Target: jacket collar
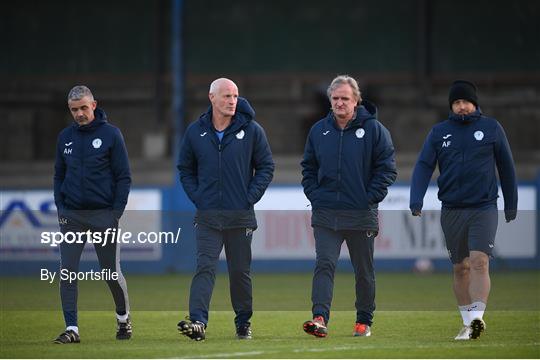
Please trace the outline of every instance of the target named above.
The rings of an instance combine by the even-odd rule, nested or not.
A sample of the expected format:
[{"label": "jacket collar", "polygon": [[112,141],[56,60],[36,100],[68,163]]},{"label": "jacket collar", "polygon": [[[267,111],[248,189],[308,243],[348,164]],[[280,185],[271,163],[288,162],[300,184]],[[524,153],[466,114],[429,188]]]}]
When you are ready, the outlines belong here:
[{"label": "jacket collar", "polygon": [[77,130],[80,131],[88,132],[93,131],[100,126],[108,122],[106,113],[101,109],[97,107],[94,111],[94,115],[95,117],[93,121],[88,124],[84,125],[79,125],[78,123],[74,122],[72,126]]},{"label": "jacket collar", "polygon": [[[249,103],[245,98],[239,97],[238,100],[236,109],[235,114],[232,118],[231,124],[225,129],[225,134],[232,132],[236,132],[243,127],[248,123],[254,119],[255,114],[254,110]],[[206,112],[200,116],[201,125],[205,130],[210,131],[215,131],[212,122],[212,106],[209,106]]]},{"label": "jacket collar", "polygon": [[473,113],[466,115],[460,115],[450,111],[448,119],[455,122],[463,124],[468,123],[470,123],[479,119],[482,115],[481,109],[478,107]]},{"label": "jacket collar", "polygon": [[[366,121],[371,120],[375,120],[377,117],[377,107],[372,103],[364,99],[358,107],[357,107],[352,119],[349,122],[345,129],[362,127]],[[330,111],[325,120],[337,129],[340,130],[337,124],[333,111]]]}]

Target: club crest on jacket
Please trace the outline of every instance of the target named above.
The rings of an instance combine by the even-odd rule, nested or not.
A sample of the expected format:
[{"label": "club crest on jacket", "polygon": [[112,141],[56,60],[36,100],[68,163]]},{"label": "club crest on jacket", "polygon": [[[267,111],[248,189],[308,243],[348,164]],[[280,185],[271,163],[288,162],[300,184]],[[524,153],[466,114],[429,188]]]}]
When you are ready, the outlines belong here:
[{"label": "club crest on jacket", "polygon": [[102,140],[99,138],[97,138],[92,141],[92,146],[96,149],[100,148],[102,144]]},{"label": "club crest on jacket", "polygon": [[481,131],[476,131],[474,134],[474,136],[477,141],[481,141],[483,139],[484,135],[485,134]]}]

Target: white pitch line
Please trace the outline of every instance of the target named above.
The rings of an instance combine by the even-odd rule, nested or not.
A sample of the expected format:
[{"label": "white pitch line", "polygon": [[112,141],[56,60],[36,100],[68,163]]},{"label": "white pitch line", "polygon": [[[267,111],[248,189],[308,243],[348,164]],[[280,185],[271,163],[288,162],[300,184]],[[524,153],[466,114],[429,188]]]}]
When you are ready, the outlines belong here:
[{"label": "white pitch line", "polygon": [[189,358],[222,358],[237,357],[242,356],[261,355],[267,353],[269,353],[265,351],[251,351],[247,352],[243,352],[223,353],[219,353],[209,354],[194,356],[184,357],[180,357],[180,359]]},{"label": "white pitch line", "polygon": [[[398,346],[370,345],[360,344],[353,346],[339,346],[323,348],[313,348],[291,349],[285,348],[278,350],[267,350],[242,352],[224,353],[213,353],[195,356],[185,357],[179,357],[182,358],[227,358],[245,356],[250,356],[268,354],[273,354],[286,352],[301,353],[333,352],[355,350],[388,349],[418,349],[441,348],[445,348],[454,349],[466,347],[477,348],[502,347],[506,347],[508,344],[488,344],[478,343],[477,341],[465,342],[461,341],[450,344],[439,344],[430,346],[426,345]],[[520,346],[540,346],[540,342],[533,342],[535,343],[520,344]]]},{"label": "white pitch line", "polygon": [[[295,349],[289,350],[295,353],[306,352],[317,352],[336,351],[376,349],[418,349],[441,348],[455,349],[464,347],[479,348],[502,347],[508,346],[508,344],[485,344],[474,341],[467,342],[467,341],[456,341],[451,344],[423,345],[400,346],[368,345],[342,346],[338,346],[330,348],[317,348]],[[521,344],[519,346],[540,346],[540,343],[534,342],[535,343]]]}]

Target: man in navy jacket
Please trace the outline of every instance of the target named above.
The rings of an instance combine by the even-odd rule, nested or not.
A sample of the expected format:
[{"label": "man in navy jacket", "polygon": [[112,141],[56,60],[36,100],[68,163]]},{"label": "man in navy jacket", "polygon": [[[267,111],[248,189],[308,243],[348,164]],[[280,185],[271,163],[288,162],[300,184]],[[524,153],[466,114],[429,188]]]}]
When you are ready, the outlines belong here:
[{"label": "man in navy jacket", "polygon": [[389,132],[376,118],[376,109],[374,105],[362,99],[356,79],[342,74],[333,80],[327,91],[333,110],[312,127],[308,136],[302,162],[304,191],[312,206],[312,220],[316,249],[316,264],[312,286],[313,320],[304,322],[304,330],[309,334],[319,337],[326,337],[332,299],[334,274],[342,243],[346,240],[355,274],[357,315],[353,336],[370,336],[375,304],[375,279],[373,263],[374,240],[378,232],[378,204],[386,197],[388,188],[395,180],[397,175],[392,141]]},{"label": "man in navy jacket", "polygon": [[453,264],[454,282],[454,291],[464,324],[455,340],[466,340],[478,338],[485,328],[483,317],[490,290],[489,259],[492,254],[498,219],[497,208],[498,191],[495,167],[497,167],[504,197],[504,210],[507,223],[515,219],[517,211],[517,193],[516,176],[511,151],[503,129],[495,119],[484,116],[479,108],[475,85],[469,81],[457,80],[452,85],[449,92],[449,104],[451,111],[448,119],[434,126],[426,139],[413,172],[410,199],[410,208],[414,216],[420,216],[423,204],[423,198],[436,165],[438,164],[440,174],[437,181],[439,189],[438,196],[442,203],[441,223],[449,255]]},{"label": "man in navy jacket", "polygon": [[188,127],[182,143],[178,166],[181,182],[186,193],[197,208],[195,220],[197,248],[197,269],[191,284],[189,304],[189,321],[181,321],[178,325],[178,331],[196,341],[204,340],[208,318],[209,305],[215,281],[215,273],[220,252],[224,246],[229,273],[231,299],[235,315],[236,334],[239,339],[251,339],[252,289],[250,273],[252,235],[257,226],[253,205],[260,200],[273,177],[274,165],[269,145],[263,128],[254,120],[255,112],[246,99],[239,97],[237,86],[230,79],[220,78],[211,83],[209,92],[210,106],[206,113]]},{"label": "man in navy jacket", "polygon": [[[117,327],[116,338],[120,340],[129,339],[133,330],[129,316],[129,304],[126,281],[120,269],[119,244],[112,235],[126,206],[131,183],[131,178],[127,152],[120,129],[108,123],[106,113],[98,107],[91,91],[85,86],[74,86],[68,94],[68,106],[74,122],[58,135],[54,179],[54,197],[58,212],[60,226],[62,233],[82,233],[90,230],[94,239],[109,237],[104,243],[93,242],[102,270],[109,270],[111,275],[106,281],[113,296],[116,307]],[[60,290],[66,330],[56,338],[55,342],[60,344],[80,342],[77,317],[77,281],[60,280]],[[86,240],[86,236],[82,242],[65,242],[60,243],[61,269],[74,273],[78,271],[80,259]]]}]

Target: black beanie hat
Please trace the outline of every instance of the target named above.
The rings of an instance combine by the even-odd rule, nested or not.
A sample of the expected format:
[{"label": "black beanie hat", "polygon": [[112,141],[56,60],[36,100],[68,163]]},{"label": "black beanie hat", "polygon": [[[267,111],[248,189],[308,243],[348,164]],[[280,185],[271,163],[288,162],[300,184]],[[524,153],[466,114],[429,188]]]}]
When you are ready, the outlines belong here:
[{"label": "black beanie hat", "polygon": [[457,100],[462,99],[466,100],[474,104],[478,109],[478,102],[476,93],[477,89],[475,85],[471,82],[464,80],[457,80],[452,83],[450,88],[449,95],[449,105],[451,110],[453,103]]}]

